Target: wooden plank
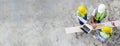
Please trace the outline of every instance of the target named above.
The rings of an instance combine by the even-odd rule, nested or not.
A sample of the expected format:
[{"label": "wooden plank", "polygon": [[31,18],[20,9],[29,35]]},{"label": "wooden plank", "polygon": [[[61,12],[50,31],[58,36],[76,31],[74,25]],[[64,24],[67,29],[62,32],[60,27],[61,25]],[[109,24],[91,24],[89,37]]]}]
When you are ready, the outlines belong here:
[{"label": "wooden plank", "polygon": [[71,33],[80,32],[84,32],[79,28],[82,26],[78,26],[74,27],[71,27],[65,28],[65,32],[67,33]]}]

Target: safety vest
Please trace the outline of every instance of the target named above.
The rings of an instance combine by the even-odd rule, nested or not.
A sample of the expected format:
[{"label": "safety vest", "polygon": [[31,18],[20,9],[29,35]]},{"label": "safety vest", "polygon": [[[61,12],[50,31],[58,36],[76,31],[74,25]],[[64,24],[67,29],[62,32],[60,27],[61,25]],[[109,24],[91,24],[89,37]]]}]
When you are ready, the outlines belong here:
[{"label": "safety vest", "polygon": [[101,15],[97,10],[97,13],[95,15],[95,20],[100,21],[104,19],[105,17],[106,9]]},{"label": "safety vest", "polygon": [[84,15],[80,15],[82,14],[78,13],[79,16],[83,18],[84,18],[86,14]]},{"label": "safety vest", "polygon": [[103,32],[100,32],[101,37],[105,38],[106,39],[110,38],[110,34],[107,34]]}]

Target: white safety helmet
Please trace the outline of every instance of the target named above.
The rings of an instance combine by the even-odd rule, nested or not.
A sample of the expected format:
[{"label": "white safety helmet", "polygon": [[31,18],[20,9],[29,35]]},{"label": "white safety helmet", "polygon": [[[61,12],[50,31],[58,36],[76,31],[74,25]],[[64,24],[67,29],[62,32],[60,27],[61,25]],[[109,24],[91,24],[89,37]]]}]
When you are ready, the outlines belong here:
[{"label": "white safety helmet", "polygon": [[98,7],[98,12],[102,13],[103,12],[104,12],[106,8],[104,4],[100,4]]}]

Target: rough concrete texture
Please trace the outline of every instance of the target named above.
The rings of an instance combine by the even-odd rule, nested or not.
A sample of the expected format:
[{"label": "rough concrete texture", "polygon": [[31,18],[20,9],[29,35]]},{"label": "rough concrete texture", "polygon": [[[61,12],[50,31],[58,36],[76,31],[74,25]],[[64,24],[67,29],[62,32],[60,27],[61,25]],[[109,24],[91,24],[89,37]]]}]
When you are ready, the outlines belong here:
[{"label": "rough concrete texture", "polygon": [[78,6],[82,4],[86,5],[86,6],[88,9],[88,15],[90,15],[91,11],[95,8],[101,3],[105,3],[108,9],[108,15],[110,15],[106,20],[110,21],[114,20],[118,20],[120,16],[120,5],[119,0],[85,0],[0,0],[0,46],[119,46],[120,44],[120,33],[119,35],[120,30],[119,27],[114,28],[114,32],[112,36],[108,41],[107,43],[103,44],[97,40],[94,39],[91,34],[84,34],[81,36],[77,34],[66,34],[64,30],[67,27],[79,26],[79,25],[74,14],[75,14],[76,11]]},{"label": "rough concrete texture", "polygon": [[[108,18],[109,21],[118,20],[120,20],[119,16],[120,18],[120,2],[119,4],[120,0],[115,0],[113,1],[109,4],[110,10],[109,9],[110,16]],[[120,27],[116,27],[112,29],[114,30],[113,33],[113,34],[109,40],[108,39],[107,45],[110,46],[120,46]],[[112,11],[112,12],[111,13],[111,11]]]}]

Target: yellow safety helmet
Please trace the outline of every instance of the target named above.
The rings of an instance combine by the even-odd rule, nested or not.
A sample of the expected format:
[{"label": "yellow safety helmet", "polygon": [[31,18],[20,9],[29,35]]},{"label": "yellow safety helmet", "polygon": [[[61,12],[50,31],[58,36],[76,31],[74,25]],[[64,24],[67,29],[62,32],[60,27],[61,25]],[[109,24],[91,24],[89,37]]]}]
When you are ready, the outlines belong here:
[{"label": "yellow safety helmet", "polygon": [[82,15],[83,18],[87,12],[86,7],[83,5],[82,5],[78,7],[78,13]]},{"label": "yellow safety helmet", "polygon": [[112,34],[112,28],[109,26],[102,26],[101,28],[102,32],[104,32],[108,34]]}]

